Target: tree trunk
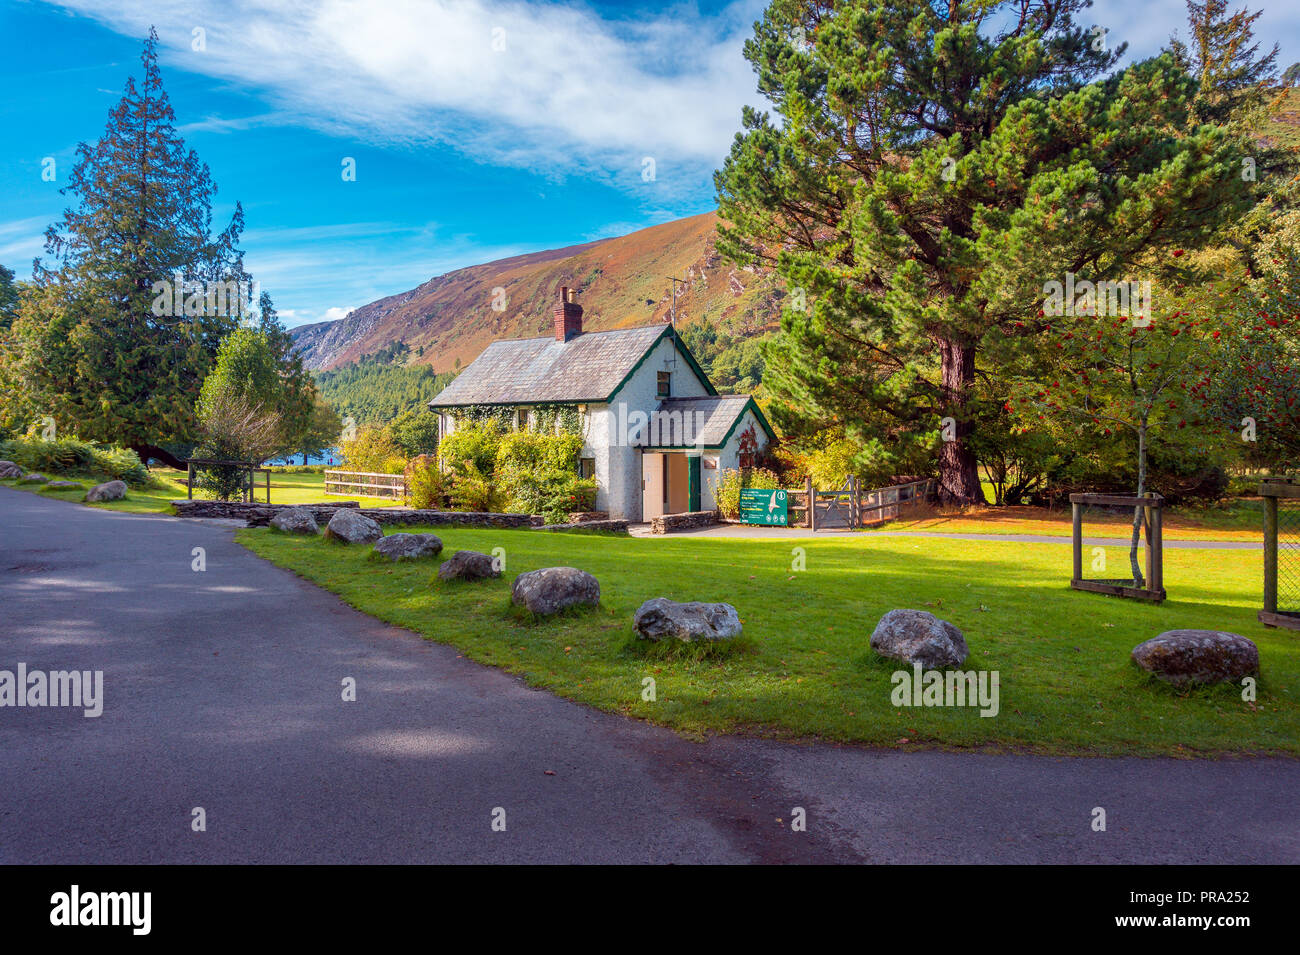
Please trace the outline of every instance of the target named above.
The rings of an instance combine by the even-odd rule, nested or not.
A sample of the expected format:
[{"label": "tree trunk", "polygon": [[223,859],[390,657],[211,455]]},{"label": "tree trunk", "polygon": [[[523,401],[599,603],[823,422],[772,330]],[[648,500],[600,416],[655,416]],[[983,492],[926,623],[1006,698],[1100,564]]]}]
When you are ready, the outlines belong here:
[{"label": "tree trunk", "polygon": [[941,339],[940,344],[942,379],[942,393],[944,414],[955,420],[955,439],[942,441],[939,457],[939,499],[941,504],[950,505],[986,504],[980,481],[975,455],[967,439],[972,429],[966,414],[966,406],[975,378],[975,346]]},{"label": "tree trunk", "polygon": [[180,470],[187,470],[187,463],[159,447],[147,444],[132,444],[131,448],[147,466],[150,458],[156,458],[168,466]]},{"label": "tree trunk", "polygon": [[[1139,588],[1144,587],[1144,579],[1138,558],[1138,553],[1144,508],[1140,504],[1134,508],[1130,553],[1130,566],[1134,587]],[[1145,493],[1146,463],[1146,422],[1144,418],[1138,430],[1138,478],[1137,495],[1140,499]]]}]

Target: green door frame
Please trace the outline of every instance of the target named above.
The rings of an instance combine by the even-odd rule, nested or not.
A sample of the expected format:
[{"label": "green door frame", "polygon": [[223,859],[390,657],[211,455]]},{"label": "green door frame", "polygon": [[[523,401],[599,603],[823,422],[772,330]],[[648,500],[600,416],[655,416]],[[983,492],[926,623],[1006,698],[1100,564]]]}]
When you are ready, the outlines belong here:
[{"label": "green door frame", "polygon": [[688,455],[688,511],[697,512],[701,510],[701,466],[702,458],[698,455]]}]

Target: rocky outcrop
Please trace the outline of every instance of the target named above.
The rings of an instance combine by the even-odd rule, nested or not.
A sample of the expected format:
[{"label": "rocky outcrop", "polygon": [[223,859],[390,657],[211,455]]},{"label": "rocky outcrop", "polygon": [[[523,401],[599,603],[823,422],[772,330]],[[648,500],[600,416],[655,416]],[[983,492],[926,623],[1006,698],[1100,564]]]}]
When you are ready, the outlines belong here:
[{"label": "rocky outcrop", "polygon": [[98,502],[120,500],[126,496],[127,486],[122,480],[115,480],[94,486],[86,493],[85,500],[89,502]]},{"label": "rocky outcrop", "polygon": [[37,472],[29,472],[20,479],[20,483],[25,484],[45,484],[49,482],[49,478]]},{"label": "rocky outcrop", "polygon": [[394,561],[418,559],[437,556],[443,549],[443,542],[436,535],[419,533],[397,533],[382,538],[374,544],[373,555]]},{"label": "rocky outcrop", "polygon": [[384,534],[378,523],[356,510],[340,509],[330,518],[324,534],[327,539],[350,545],[371,543],[380,539]]},{"label": "rocky outcrop", "polygon": [[84,485],[78,482],[62,480],[58,480],[49,482],[45,485],[46,489],[55,490],[80,490],[84,489]]},{"label": "rocky outcrop", "polygon": [[573,607],[598,605],[600,596],[599,582],[590,574],[572,567],[550,567],[522,574],[515,578],[512,587],[512,600],[515,605],[523,607],[535,614],[545,616]]},{"label": "rocky outcrop", "polygon": [[735,607],[727,603],[677,602],[661,597],[645,601],[636,612],[634,618],[634,629],[638,637],[654,641],[670,638],[685,642],[726,640],[741,636],[742,626]]},{"label": "rocky outcrop", "polygon": [[920,663],[924,668],[931,669],[960,665],[968,656],[968,649],[962,632],[949,622],[942,620],[927,612],[913,609],[896,609],[888,612],[880,620],[870,638],[870,647],[880,655],[909,663]]},{"label": "rocky outcrop", "polygon": [[281,510],[271,519],[270,526],[277,531],[293,534],[316,535],[320,532],[319,526],[310,508],[306,507],[289,507]]},{"label": "rocky outcrop", "polygon": [[22,477],[25,473],[22,467],[11,461],[4,460],[0,460],[0,479],[17,479]]},{"label": "rocky outcrop", "polygon": [[1258,648],[1251,640],[1233,633],[1198,629],[1182,629],[1164,632],[1134,648],[1130,657],[1139,668],[1166,682],[1177,685],[1192,684],[1235,683],[1247,676],[1258,674],[1260,662]]},{"label": "rocky outcrop", "polygon": [[491,556],[478,552],[461,550],[440,565],[437,577],[442,581],[458,580],[473,581],[500,577],[501,571],[497,562]]}]

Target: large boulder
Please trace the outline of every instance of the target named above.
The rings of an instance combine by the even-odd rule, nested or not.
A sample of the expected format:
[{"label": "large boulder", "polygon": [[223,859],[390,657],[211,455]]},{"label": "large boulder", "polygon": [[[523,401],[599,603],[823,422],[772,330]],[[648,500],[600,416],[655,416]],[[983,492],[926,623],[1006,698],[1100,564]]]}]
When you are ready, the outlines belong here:
[{"label": "large boulder", "polygon": [[271,518],[270,525],[273,529],[286,533],[294,534],[315,535],[319,533],[319,527],[311,509],[306,507],[288,507],[279,511]]},{"label": "large boulder", "polygon": [[0,460],[0,479],[17,479],[22,477],[24,473],[23,468],[11,461],[4,460]]},{"label": "large boulder", "polygon": [[590,574],[572,567],[550,567],[522,574],[515,578],[512,587],[512,602],[542,617],[572,607],[598,605],[600,596],[599,582]]},{"label": "large boulder", "polygon": [[1229,632],[1193,629],[1183,629],[1164,632],[1134,648],[1130,656],[1138,667],[1160,679],[1173,684],[1238,682],[1245,677],[1259,673],[1259,654],[1257,646],[1248,638]]},{"label": "large boulder", "polygon": [[443,581],[458,580],[472,581],[500,577],[501,571],[495,559],[484,553],[463,550],[455,552],[452,557],[442,563],[438,572],[438,578]]},{"label": "large boulder", "polygon": [[49,478],[37,472],[31,472],[20,478],[20,483],[25,484],[45,484],[49,482]]},{"label": "large boulder", "polygon": [[880,620],[870,638],[870,647],[880,655],[909,663],[920,663],[924,669],[933,669],[960,665],[969,654],[963,633],[953,625],[927,612],[913,609],[896,609],[888,612]]},{"label": "large boulder", "polygon": [[678,602],[660,597],[645,601],[634,614],[634,629],[638,637],[655,641],[665,638],[674,638],[683,642],[725,640],[740,636],[742,628],[736,609],[728,603]]},{"label": "large boulder", "polygon": [[384,537],[375,543],[373,550],[374,555],[385,557],[393,561],[437,556],[443,549],[442,541],[436,535],[423,533],[397,533]]},{"label": "large boulder", "polygon": [[353,509],[340,508],[331,517],[326,528],[325,537],[346,544],[366,544],[379,540],[383,535],[380,525],[372,519],[358,513]]},{"label": "large boulder", "polygon": [[120,500],[126,496],[127,486],[122,480],[115,480],[94,486],[86,493],[85,500],[89,502],[98,502]]}]

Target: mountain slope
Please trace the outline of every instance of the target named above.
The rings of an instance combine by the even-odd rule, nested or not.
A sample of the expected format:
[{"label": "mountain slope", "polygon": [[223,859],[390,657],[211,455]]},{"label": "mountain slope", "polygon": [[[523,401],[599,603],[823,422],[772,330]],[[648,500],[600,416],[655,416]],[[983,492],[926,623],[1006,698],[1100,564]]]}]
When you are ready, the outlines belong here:
[{"label": "mountain slope", "polygon": [[[618,237],[510,258],[457,270],[434,278],[416,288],[360,307],[338,321],[296,327],[291,334],[310,369],[331,370],[400,341],[410,348],[415,361],[445,372],[469,363],[493,340],[551,334],[551,311],[562,285],[577,288],[587,331],[661,323],[668,319],[672,275],[686,281],[678,286],[677,313],[679,325],[707,318],[740,334],[752,334],[775,325],[779,318],[778,293],[771,277],[727,264],[715,250],[716,213],[706,213]],[[505,308],[500,312],[492,308],[496,289],[505,289]]]}]

